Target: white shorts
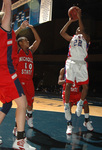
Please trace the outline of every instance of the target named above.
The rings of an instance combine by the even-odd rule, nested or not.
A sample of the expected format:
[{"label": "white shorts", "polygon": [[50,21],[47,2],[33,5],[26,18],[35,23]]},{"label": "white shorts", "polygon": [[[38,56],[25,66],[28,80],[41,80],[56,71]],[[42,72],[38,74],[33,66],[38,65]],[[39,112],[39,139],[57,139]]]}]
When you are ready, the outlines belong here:
[{"label": "white shorts", "polygon": [[88,72],[87,67],[87,63],[84,61],[80,62],[78,61],[74,61],[67,59],[66,62],[66,83],[72,83],[76,80],[77,83],[81,85],[82,84],[88,84],[89,82]]}]

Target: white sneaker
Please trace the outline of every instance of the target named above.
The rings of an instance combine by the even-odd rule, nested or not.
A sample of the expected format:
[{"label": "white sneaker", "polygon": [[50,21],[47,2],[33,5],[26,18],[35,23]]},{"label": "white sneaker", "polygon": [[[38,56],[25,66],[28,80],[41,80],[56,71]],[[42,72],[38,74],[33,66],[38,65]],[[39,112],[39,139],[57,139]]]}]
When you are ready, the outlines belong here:
[{"label": "white sneaker", "polygon": [[66,134],[71,135],[72,133],[72,127],[73,129],[72,125],[68,125],[67,127]]},{"label": "white sneaker", "polygon": [[26,113],[26,118],[28,126],[32,128],[33,126],[33,117],[29,118]]},{"label": "white sneaker", "polygon": [[84,126],[88,129],[86,130],[93,131],[93,127],[91,123],[91,121],[87,121],[89,122],[84,122],[83,125]]},{"label": "white sneaker", "polygon": [[83,102],[81,101],[80,100],[77,104],[77,106],[76,113],[78,117],[81,115],[83,106]]},{"label": "white sneaker", "polygon": [[13,135],[17,137],[17,127],[14,127],[13,132],[12,130]]},{"label": "white sneaker", "polygon": [[31,146],[27,143],[27,139],[26,138],[24,139],[17,140],[17,138],[13,144],[12,148],[20,150],[20,149],[25,150],[38,150],[36,148]]},{"label": "white sneaker", "polygon": [[71,120],[71,116],[70,107],[65,106],[64,108],[65,112],[65,116],[66,120]]}]

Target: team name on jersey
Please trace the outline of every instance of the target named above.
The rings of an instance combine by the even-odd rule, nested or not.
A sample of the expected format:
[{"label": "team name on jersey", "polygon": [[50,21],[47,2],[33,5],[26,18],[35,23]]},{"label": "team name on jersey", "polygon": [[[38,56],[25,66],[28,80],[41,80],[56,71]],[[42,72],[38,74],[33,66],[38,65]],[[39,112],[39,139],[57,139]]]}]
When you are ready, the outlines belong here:
[{"label": "team name on jersey", "polygon": [[32,70],[22,69],[21,72],[21,74],[32,75]]},{"label": "team name on jersey", "polygon": [[33,58],[27,57],[19,57],[19,62],[23,61],[26,62],[24,61],[29,62],[33,63]]},{"label": "team name on jersey", "polygon": [[71,92],[78,92],[78,88],[76,86],[75,88],[71,87]]}]

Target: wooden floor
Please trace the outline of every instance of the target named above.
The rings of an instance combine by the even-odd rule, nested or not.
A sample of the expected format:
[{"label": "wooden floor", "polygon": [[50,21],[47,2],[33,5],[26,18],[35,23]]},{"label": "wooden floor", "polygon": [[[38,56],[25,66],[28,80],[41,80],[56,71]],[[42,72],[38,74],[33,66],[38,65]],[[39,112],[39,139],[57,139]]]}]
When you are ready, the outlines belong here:
[{"label": "wooden floor", "polygon": [[[33,106],[34,110],[40,110],[49,111],[60,112],[64,112],[64,106],[62,101],[60,100],[62,99],[56,98],[51,99],[49,98],[50,99],[46,98],[41,98],[41,96],[36,96],[35,99]],[[92,103],[89,103],[90,115],[93,116],[97,116],[102,117],[102,107],[100,106],[93,106]],[[72,113],[75,113],[76,107],[77,106],[73,106],[72,109]],[[16,105],[14,101],[12,107],[15,108],[16,108]],[[2,106],[1,102],[0,104],[0,108]],[[81,113],[84,114],[84,112]]]}]

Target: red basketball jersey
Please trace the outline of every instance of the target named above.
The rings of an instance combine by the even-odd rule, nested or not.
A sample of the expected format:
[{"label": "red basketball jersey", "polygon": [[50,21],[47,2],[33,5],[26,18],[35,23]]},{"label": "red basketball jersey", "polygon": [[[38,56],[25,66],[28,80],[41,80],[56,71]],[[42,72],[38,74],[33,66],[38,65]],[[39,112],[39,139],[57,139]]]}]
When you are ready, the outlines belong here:
[{"label": "red basketball jersey", "polygon": [[9,31],[4,30],[1,26],[0,28],[0,101],[3,103],[7,102],[7,103],[23,95],[21,94],[24,94],[23,89],[17,76],[16,69],[16,65],[18,64],[17,49],[17,45],[16,38],[15,34],[13,30]]},{"label": "red basketball jersey", "polygon": [[[72,95],[76,94],[80,92],[80,86],[78,85],[77,84],[75,80],[75,84],[74,82],[71,88],[70,93]],[[65,83],[61,86],[63,86],[63,91],[65,91],[66,83]]]},{"label": "red basketball jersey", "polygon": [[28,49],[28,53],[25,53],[24,50],[20,49],[18,53],[18,60],[17,73],[19,78],[22,78],[28,80],[33,78],[34,67],[33,60],[33,55],[31,51],[31,50]]},{"label": "red basketball jersey", "polygon": [[[71,107],[74,103],[75,104],[79,101],[81,97],[80,86],[77,85],[76,82],[72,85],[70,92],[70,97],[69,102],[73,103],[71,105]],[[66,84],[63,84],[63,89],[62,93],[63,103],[65,103],[65,90]]]},{"label": "red basketball jersey", "polygon": [[7,66],[8,70],[9,69],[10,74],[13,74],[14,73],[16,68],[15,68],[18,62],[16,61],[18,61],[17,56],[17,44],[16,40],[15,42],[16,38],[14,31],[12,30],[9,32],[5,31],[1,26],[0,28],[0,65],[4,65]]}]

